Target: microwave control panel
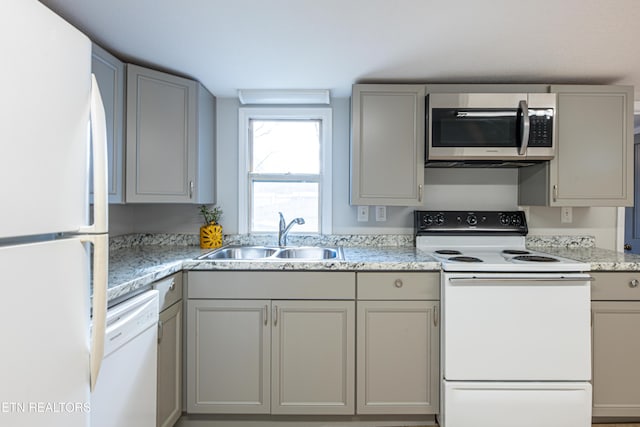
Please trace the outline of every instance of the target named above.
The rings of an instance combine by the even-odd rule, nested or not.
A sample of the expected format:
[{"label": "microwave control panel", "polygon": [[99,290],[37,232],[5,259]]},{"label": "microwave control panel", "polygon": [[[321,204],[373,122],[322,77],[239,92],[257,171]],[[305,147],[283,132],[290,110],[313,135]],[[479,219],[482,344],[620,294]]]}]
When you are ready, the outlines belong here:
[{"label": "microwave control panel", "polygon": [[553,131],[553,109],[533,109],[529,108],[529,115],[530,126],[528,146],[539,147],[552,147]]}]

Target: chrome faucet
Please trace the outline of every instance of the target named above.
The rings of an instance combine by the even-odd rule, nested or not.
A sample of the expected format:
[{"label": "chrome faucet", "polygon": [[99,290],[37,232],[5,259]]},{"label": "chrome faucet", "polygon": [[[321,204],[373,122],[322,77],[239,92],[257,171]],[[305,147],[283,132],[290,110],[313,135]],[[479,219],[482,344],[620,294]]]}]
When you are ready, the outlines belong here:
[{"label": "chrome faucet", "polygon": [[280,216],[279,222],[278,241],[278,245],[282,247],[287,245],[287,235],[294,224],[301,224],[299,225],[305,224],[304,219],[300,217],[292,220],[289,224],[285,226],[286,223],[283,214],[279,211],[279,218]]}]

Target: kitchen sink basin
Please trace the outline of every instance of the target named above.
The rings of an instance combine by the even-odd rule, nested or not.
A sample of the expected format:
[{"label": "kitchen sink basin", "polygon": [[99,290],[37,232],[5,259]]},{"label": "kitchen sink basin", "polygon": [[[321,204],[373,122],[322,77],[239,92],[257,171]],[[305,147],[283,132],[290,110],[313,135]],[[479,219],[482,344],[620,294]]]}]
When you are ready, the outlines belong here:
[{"label": "kitchen sink basin", "polygon": [[232,246],[221,248],[208,253],[198,258],[199,259],[213,259],[215,260],[219,259],[240,260],[251,260],[267,258],[275,254],[278,250],[277,248],[254,246]]},{"label": "kitchen sink basin", "polygon": [[203,260],[230,260],[234,261],[243,260],[280,261],[307,260],[307,261],[326,260],[344,260],[344,255],[341,247],[334,248],[322,247],[286,247],[282,248],[278,247],[258,246],[226,246],[200,256],[196,259]]},{"label": "kitchen sink basin", "polygon": [[309,247],[299,247],[297,248],[285,248],[276,253],[274,257],[285,259],[311,259],[315,260],[330,259],[342,259],[340,248]]}]

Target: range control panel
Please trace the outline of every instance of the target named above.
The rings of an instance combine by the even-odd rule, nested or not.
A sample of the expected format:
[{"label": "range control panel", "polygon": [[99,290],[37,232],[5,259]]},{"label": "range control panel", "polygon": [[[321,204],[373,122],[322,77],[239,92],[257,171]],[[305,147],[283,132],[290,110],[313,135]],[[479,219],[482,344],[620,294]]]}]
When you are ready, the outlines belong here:
[{"label": "range control panel", "polygon": [[439,234],[511,234],[526,235],[528,231],[525,214],[521,211],[415,211],[414,216],[414,227],[416,235]]}]

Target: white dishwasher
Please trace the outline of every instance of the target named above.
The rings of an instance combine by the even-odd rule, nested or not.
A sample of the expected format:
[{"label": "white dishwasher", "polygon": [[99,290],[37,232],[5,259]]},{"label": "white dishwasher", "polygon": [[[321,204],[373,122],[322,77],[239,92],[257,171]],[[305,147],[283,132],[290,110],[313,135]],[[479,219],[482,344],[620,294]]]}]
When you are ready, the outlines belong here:
[{"label": "white dishwasher", "polygon": [[158,304],[158,291],[151,290],[110,308],[107,312],[104,358],[94,391],[91,396],[91,427],[156,427],[157,343]]}]

